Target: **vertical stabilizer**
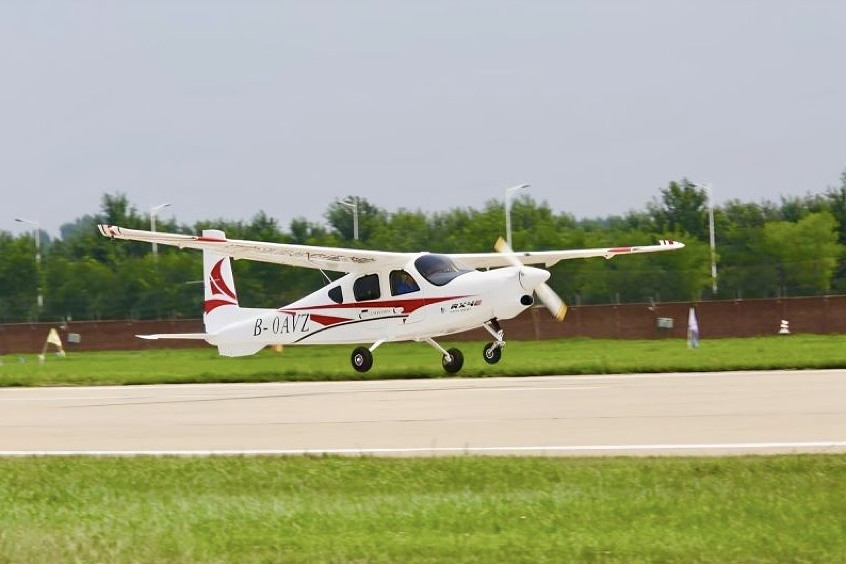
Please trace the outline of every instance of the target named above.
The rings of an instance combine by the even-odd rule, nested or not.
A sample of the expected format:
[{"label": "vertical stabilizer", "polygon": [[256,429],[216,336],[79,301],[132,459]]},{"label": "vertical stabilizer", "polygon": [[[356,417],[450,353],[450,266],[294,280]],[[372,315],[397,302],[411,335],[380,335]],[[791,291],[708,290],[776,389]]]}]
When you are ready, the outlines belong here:
[{"label": "vertical stabilizer", "polygon": [[[204,324],[207,333],[214,333],[239,319],[239,305],[229,256],[212,251],[203,250],[203,265],[205,294],[204,307]],[[225,240],[225,235],[223,231],[217,230],[203,230],[203,238]]]}]

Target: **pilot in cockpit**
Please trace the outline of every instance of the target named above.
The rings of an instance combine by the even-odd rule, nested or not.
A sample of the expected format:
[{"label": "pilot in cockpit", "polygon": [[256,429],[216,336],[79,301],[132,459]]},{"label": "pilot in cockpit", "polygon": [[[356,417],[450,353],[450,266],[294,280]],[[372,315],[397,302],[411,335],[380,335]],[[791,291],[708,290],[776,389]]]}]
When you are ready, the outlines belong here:
[{"label": "pilot in cockpit", "polygon": [[391,271],[390,280],[392,295],[400,295],[414,292],[419,290],[419,286],[410,274],[403,270]]}]

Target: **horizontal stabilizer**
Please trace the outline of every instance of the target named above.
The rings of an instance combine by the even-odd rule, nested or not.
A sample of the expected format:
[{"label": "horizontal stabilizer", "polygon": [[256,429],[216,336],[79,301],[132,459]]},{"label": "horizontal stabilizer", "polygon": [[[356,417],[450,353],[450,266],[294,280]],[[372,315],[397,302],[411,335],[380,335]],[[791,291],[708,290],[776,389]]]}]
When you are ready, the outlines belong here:
[{"label": "horizontal stabilizer", "polygon": [[209,334],[203,333],[172,333],[170,334],[162,334],[140,335],[136,335],[136,337],[149,340],[166,339],[200,340],[206,340]]},{"label": "horizontal stabilizer", "polygon": [[221,356],[231,357],[235,357],[252,355],[260,351],[266,346],[265,344],[248,342],[249,343],[237,343],[217,344],[218,352]]}]

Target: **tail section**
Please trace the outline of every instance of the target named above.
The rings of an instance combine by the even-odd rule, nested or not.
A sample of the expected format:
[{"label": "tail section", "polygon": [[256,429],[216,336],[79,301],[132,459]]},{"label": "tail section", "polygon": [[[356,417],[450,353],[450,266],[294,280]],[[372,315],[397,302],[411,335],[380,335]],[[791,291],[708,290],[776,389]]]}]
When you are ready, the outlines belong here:
[{"label": "tail section", "polygon": [[[110,225],[100,225],[99,230],[105,237],[166,244],[182,247],[203,249],[204,315],[203,314],[205,333],[193,333],[137,335],[145,339],[175,339],[202,340],[217,347],[220,355],[227,356],[244,356],[256,353],[269,343],[264,341],[255,338],[254,325],[251,321],[260,315],[275,312],[275,310],[244,308],[240,307],[235,287],[230,258],[225,249],[227,241],[224,232],[219,230],[204,230],[201,237],[176,234],[161,234],[150,231],[132,230]],[[211,250],[221,247],[222,252]]]},{"label": "tail section", "polygon": [[[223,356],[244,356],[253,354],[262,349],[264,345],[254,342],[227,342],[225,338],[215,338],[215,335],[234,323],[245,319],[253,315],[253,310],[240,308],[229,256],[208,250],[203,250],[204,294],[204,325],[208,336],[206,340],[217,346],[219,354]],[[218,230],[203,230],[203,238],[225,240],[225,232]]]}]

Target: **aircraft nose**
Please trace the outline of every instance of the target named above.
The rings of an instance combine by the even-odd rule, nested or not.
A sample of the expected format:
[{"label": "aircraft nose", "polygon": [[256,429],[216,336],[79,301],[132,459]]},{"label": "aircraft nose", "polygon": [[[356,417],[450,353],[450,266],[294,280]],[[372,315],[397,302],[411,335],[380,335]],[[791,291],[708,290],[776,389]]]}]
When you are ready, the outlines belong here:
[{"label": "aircraft nose", "polygon": [[519,279],[521,286],[527,291],[532,292],[541,284],[545,282],[550,278],[550,274],[548,271],[532,267],[524,267],[520,272]]}]

